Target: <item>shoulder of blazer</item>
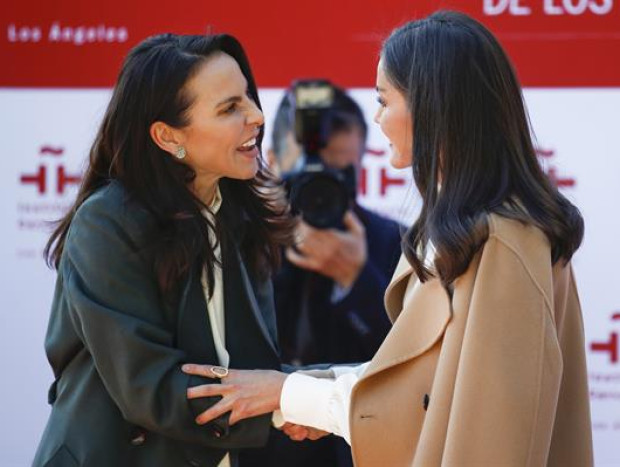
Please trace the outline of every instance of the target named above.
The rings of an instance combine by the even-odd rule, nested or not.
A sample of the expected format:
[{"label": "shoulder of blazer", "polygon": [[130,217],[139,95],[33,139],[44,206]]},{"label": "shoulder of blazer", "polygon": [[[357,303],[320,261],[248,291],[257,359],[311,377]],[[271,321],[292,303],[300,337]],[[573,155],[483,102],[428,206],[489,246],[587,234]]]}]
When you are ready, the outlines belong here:
[{"label": "shoulder of blazer", "polygon": [[118,180],[112,180],[106,185],[100,188],[85,200],[76,211],[70,230],[77,228],[82,224],[97,225],[104,229],[111,229],[121,232],[133,243],[142,243],[155,224],[155,220],[152,214],[136,200],[131,197],[129,193]]}]

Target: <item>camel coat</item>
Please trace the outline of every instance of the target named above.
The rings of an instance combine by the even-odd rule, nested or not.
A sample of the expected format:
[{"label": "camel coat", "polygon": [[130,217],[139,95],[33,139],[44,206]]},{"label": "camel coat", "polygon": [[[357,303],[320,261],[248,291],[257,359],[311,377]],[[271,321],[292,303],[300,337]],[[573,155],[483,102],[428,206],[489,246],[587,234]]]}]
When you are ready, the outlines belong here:
[{"label": "camel coat", "polygon": [[456,279],[451,311],[448,295],[436,279],[420,284],[406,259],[402,258],[385,295],[386,307],[394,325],[369,367],[352,391],[350,421],[353,458],[357,467],[512,466],[536,466],[587,467],[593,465],[592,444],[582,317],[571,265],[551,264],[550,245],[545,235],[537,228],[494,215],[489,218],[490,236],[463,276]]}]

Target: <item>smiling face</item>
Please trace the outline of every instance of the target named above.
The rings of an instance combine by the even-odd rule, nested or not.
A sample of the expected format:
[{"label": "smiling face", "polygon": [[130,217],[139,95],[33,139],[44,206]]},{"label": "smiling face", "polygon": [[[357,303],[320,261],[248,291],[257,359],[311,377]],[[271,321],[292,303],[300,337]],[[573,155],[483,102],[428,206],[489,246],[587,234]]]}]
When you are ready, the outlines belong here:
[{"label": "smiling face", "polygon": [[217,53],[206,60],[184,86],[184,90],[192,103],[187,113],[189,124],[177,130],[179,143],[185,148],[187,156],[183,161],[196,172],[195,189],[199,191],[210,191],[221,177],[237,179],[251,179],[257,172],[259,164],[259,151],[256,145],[256,138],[264,121],[263,115],[257,105],[248,95],[248,83],[236,61],[230,56],[224,53]]},{"label": "smiling face", "polygon": [[390,142],[390,147],[392,151],[390,162],[392,166],[399,169],[403,168],[410,167],[412,163],[413,145],[413,125],[411,113],[406,100],[402,92],[393,85],[388,78],[383,67],[383,61],[380,59],[377,69],[377,77],[376,81],[378,96],[379,107],[375,115],[374,119]]}]

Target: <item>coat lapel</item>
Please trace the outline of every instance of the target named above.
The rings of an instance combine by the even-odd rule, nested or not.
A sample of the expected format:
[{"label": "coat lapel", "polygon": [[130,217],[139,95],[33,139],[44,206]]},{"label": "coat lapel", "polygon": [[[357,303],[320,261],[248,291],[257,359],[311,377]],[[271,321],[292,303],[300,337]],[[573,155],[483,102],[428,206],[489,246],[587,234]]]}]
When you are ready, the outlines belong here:
[{"label": "coat lapel", "polygon": [[188,279],[183,288],[179,308],[179,316],[177,325],[178,347],[186,352],[189,361],[197,363],[204,363],[218,364],[218,358],[213,340],[211,326],[208,317],[207,305],[200,279],[201,267],[197,264],[190,273]]},{"label": "coat lapel", "polygon": [[400,261],[392,281],[388,287],[385,298],[386,307],[391,318],[395,320],[394,325],[363,376],[362,381],[377,373],[419,356],[429,350],[442,337],[451,318],[451,309],[449,297],[438,279],[432,279],[424,283],[420,283],[403,256]]},{"label": "coat lapel", "polygon": [[390,320],[394,323],[402,310],[403,298],[409,279],[413,273],[413,269],[403,253],[401,256],[394,273],[392,279],[388,285],[384,297],[384,303]]},{"label": "coat lapel", "polygon": [[252,277],[245,265],[241,252],[241,248],[250,220],[244,212],[240,212],[231,202],[232,193],[226,189],[226,185],[221,185],[223,201],[218,216],[222,226],[221,235],[225,311],[225,332],[226,346],[231,358],[230,365],[239,368],[253,367],[258,368],[269,366],[275,361],[279,361],[277,345],[277,334],[271,282]]},{"label": "coat lapel", "polygon": [[[235,355],[235,349],[247,348],[251,352],[252,347],[249,340],[262,340],[268,347],[273,355],[278,355],[276,341],[275,320],[263,315],[263,311],[274,310],[271,303],[263,303],[266,299],[265,294],[255,292],[252,282],[242,260],[240,253],[236,247],[232,246],[225,249],[223,276],[224,282],[224,296],[226,312],[225,324],[227,346],[231,355],[231,362],[242,358],[246,361],[251,355],[243,356],[244,350]],[[270,327],[267,321],[274,321]]]}]

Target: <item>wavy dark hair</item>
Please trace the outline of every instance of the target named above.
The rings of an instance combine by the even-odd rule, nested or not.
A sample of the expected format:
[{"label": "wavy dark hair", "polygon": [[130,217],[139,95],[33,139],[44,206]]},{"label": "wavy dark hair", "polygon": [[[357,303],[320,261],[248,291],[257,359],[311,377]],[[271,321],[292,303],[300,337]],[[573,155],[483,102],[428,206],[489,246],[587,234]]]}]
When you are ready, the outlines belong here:
[{"label": "wavy dark hair", "polygon": [[403,237],[403,251],[422,282],[434,274],[423,264],[429,239],[436,249],[435,272],[448,290],[455,279],[466,271],[472,258],[489,237],[488,214],[493,213],[538,226],[550,240],[552,261],[569,261],[583,238],[583,220],[577,208],[568,201],[549,180],[538,163],[531,137],[529,121],[518,79],[508,57],[492,33],[475,20],[459,12],[439,11],[426,18],[408,23],[394,30],[384,43],[381,51],[382,65],[388,79],[406,98],[413,121],[412,171],[414,180],[422,198],[421,214]]},{"label": "wavy dark hair", "polygon": [[[170,292],[181,277],[187,273],[197,259],[206,265],[211,294],[213,281],[214,252],[208,241],[210,229],[220,239],[221,229],[200,213],[205,207],[189,188],[196,175],[190,167],[159,148],[152,140],[149,130],[153,122],[160,121],[178,129],[189,124],[188,113],[193,98],[185,90],[185,85],[214,53],[227,53],[237,62],[248,84],[248,93],[260,109],[260,104],[256,85],[245,53],[240,43],[231,35],[187,36],[164,34],[146,39],[130,51],[122,67],[110,101],[90,152],[90,161],[74,204],[50,237],[45,250],[49,266],[58,267],[72,219],[80,205],[98,189],[113,180],[118,180],[133,198],[143,205],[156,219],[150,247],[154,252],[154,266],[162,292]],[[221,179],[220,184],[226,202],[230,200],[252,228],[252,232],[244,237],[241,249],[254,272],[264,278],[279,265],[280,245],[290,245],[292,224],[284,198],[277,182],[266,171],[261,163],[257,175],[251,180]],[[262,127],[256,143],[260,149],[263,136]]]}]

